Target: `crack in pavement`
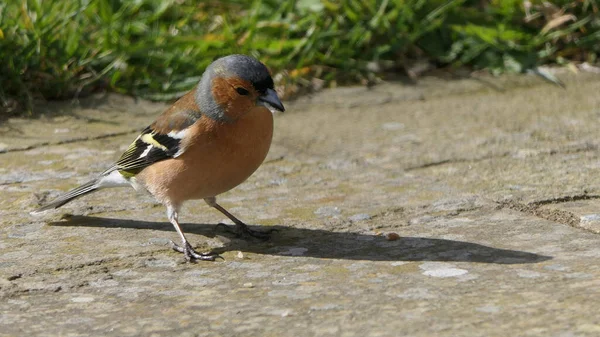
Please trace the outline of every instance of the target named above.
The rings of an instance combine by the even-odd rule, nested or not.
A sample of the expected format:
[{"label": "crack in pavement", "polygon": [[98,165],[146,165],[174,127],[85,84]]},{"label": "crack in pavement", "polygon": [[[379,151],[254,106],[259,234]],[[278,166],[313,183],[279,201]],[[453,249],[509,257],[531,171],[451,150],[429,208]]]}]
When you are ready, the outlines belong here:
[{"label": "crack in pavement", "polygon": [[580,222],[579,218],[572,213],[560,210],[550,209],[542,209],[540,205],[519,203],[514,201],[498,202],[498,209],[509,209],[513,210],[547,220],[558,223],[581,229],[584,229],[578,226]]},{"label": "crack in pavement", "polygon": [[[463,163],[475,163],[493,159],[498,159],[505,158],[516,152],[507,151],[507,152],[494,155],[490,155],[474,158],[453,158],[430,162],[406,168],[405,171],[412,171],[450,164]],[[562,154],[571,154],[585,152],[598,151],[598,145],[587,142],[582,144],[579,144],[561,149],[550,149],[545,151],[541,151],[533,156],[534,157],[546,155],[546,156],[550,156]]]},{"label": "crack in pavement", "polygon": [[549,198],[551,199],[547,199],[536,201],[529,204],[532,205],[536,205],[540,206],[550,204],[557,204],[566,202],[570,202],[584,200],[600,199],[600,195],[590,195],[586,193],[583,194],[568,196]]},{"label": "crack in pavement", "polygon": [[510,155],[512,152],[506,152],[496,155],[492,155],[484,156],[476,158],[463,158],[447,159],[425,163],[420,165],[413,166],[403,169],[408,172],[412,171],[429,168],[431,167],[442,166],[447,164],[466,163],[470,162],[473,163],[479,162],[492,159],[504,158]]},{"label": "crack in pavement", "polygon": [[[143,252],[117,257],[112,257],[102,258],[98,260],[70,265],[66,265],[53,268],[47,268],[37,269],[22,273],[16,273],[5,278],[6,282],[0,285],[0,298],[7,299],[26,293],[30,294],[34,293],[38,294],[59,292],[64,290],[84,287],[90,284],[90,280],[84,280],[71,284],[66,280],[44,286],[37,288],[33,288],[29,286],[21,287],[22,282],[27,284],[28,280],[40,275],[55,275],[59,273],[83,273],[82,277],[88,275],[109,274],[113,264],[126,268],[134,266],[139,263],[139,258],[151,258],[156,252],[153,251],[149,252]],[[75,280],[80,279],[80,277],[70,277]]]},{"label": "crack in pavement", "polygon": [[583,194],[579,195],[558,197],[527,203],[520,203],[516,201],[509,201],[497,202],[498,206],[498,209],[510,209],[550,221],[569,226],[595,234],[599,234],[598,233],[588,228],[581,226],[581,221],[580,216],[571,212],[557,209],[543,208],[544,205],[555,204],[584,200],[600,199],[600,195],[594,195]]},{"label": "crack in pavement", "polygon": [[77,137],[58,141],[54,142],[51,141],[34,144],[22,147],[2,149],[0,149],[0,154],[15,152],[19,152],[26,151],[46,146],[50,146],[67,144],[72,143],[90,141],[104,139],[126,135],[131,134],[138,133],[141,131],[138,129],[131,129],[126,131],[107,133],[95,136],[85,137]]}]

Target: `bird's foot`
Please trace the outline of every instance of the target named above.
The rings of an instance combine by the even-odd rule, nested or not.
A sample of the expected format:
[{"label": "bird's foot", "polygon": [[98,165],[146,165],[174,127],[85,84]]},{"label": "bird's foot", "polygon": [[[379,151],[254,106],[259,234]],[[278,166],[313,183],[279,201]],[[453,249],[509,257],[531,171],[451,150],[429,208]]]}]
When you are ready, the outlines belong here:
[{"label": "bird's foot", "polygon": [[266,240],[270,239],[272,233],[277,231],[277,229],[271,229],[264,231],[259,231],[250,229],[246,224],[242,223],[236,223],[233,228],[230,226],[223,223],[219,223],[216,228],[222,227],[225,231],[233,234],[237,237],[247,239],[252,238],[256,238],[262,240]]},{"label": "bird's foot", "polygon": [[181,246],[171,241],[172,249],[178,252],[183,253],[187,261],[203,260],[206,261],[214,261],[218,258],[222,258],[221,256],[215,253],[197,253],[187,241]]}]

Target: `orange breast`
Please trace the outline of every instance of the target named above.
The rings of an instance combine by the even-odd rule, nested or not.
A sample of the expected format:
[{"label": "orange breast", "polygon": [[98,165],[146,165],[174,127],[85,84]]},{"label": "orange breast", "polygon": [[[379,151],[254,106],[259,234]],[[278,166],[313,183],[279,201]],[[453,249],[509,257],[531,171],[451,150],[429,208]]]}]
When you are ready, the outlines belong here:
[{"label": "orange breast", "polygon": [[184,200],[199,199],[215,196],[231,189],[243,182],[257,169],[264,160],[270,147],[273,131],[273,117],[271,112],[263,107],[256,107],[236,121],[232,123],[219,124],[203,116],[192,128],[196,136],[183,146],[187,146],[185,152],[177,158],[163,161],[153,164],[138,174],[137,179],[161,202],[176,205],[181,204]]}]

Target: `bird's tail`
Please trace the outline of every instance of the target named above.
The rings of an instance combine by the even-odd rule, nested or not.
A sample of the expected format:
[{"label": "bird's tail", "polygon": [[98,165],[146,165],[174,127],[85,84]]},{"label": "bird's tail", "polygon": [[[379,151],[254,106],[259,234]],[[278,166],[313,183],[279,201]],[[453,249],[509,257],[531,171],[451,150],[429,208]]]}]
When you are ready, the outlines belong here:
[{"label": "bird's tail", "polygon": [[58,208],[75,199],[82,196],[93,192],[99,189],[98,182],[97,178],[65,193],[49,203],[29,213],[35,215],[45,211]]}]

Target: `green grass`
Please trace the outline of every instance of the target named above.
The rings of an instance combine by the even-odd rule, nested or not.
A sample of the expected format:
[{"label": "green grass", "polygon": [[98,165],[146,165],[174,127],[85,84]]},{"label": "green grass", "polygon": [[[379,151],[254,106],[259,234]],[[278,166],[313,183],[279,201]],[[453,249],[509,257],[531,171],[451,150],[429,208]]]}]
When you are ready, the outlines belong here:
[{"label": "green grass", "polygon": [[405,72],[414,60],[424,60],[438,67],[466,66],[493,72],[522,72],[547,63],[595,62],[600,48],[600,21],[597,2],[590,0],[554,1],[554,7],[532,0],[532,7],[526,10],[522,0],[345,0],[262,0],[197,1],[185,0],[6,0],[0,3],[0,116],[30,110],[35,99],[64,99],[106,89],[156,100],[173,99],[193,86],[207,65],[217,57],[233,53],[251,54],[270,66],[278,83],[291,94],[314,78],[322,79],[328,84],[364,82],[390,72]]}]

